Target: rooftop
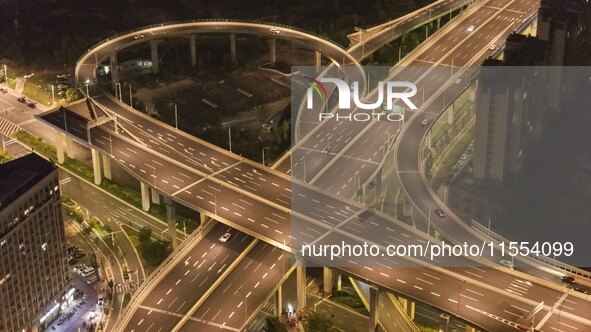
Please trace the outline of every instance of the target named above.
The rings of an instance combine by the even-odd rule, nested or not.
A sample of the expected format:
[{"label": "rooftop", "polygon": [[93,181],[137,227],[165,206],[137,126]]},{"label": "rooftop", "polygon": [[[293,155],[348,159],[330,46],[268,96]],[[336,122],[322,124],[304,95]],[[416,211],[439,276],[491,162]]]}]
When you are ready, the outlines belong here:
[{"label": "rooftop", "polygon": [[57,166],[33,153],[0,165],[0,211],[10,204],[34,185],[55,170]]}]

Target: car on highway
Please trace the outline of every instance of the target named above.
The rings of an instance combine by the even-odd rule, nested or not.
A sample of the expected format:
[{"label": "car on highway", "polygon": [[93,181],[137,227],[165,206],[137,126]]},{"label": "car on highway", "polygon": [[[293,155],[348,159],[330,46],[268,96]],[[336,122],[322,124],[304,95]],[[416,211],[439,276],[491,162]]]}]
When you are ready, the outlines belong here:
[{"label": "car on highway", "polygon": [[421,120],[423,121],[421,122],[423,126],[427,126],[429,122],[429,120],[427,119],[423,119],[425,120]]},{"label": "car on highway", "polygon": [[491,44],[489,47],[489,50],[494,50],[498,47],[494,44]]},{"label": "car on highway", "polygon": [[443,210],[439,209],[435,209],[434,211],[435,215],[436,215],[440,218],[442,218],[446,217],[446,213]]},{"label": "car on highway", "polygon": [[135,41],[136,40],[141,39],[145,37],[143,34],[140,34],[136,35],[133,37]]},{"label": "car on highway", "polygon": [[514,263],[508,260],[500,260],[499,263],[504,266],[508,268],[513,269],[514,265],[512,264]]},{"label": "car on highway", "polygon": [[475,26],[473,25],[469,26],[466,30],[467,32],[471,32],[475,30]]},{"label": "car on highway", "polygon": [[462,79],[461,78],[457,78],[454,82],[454,84],[459,85],[462,81]]},{"label": "car on highway", "polygon": [[573,287],[575,288],[571,288],[574,290],[581,293],[585,294],[589,294],[588,290],[584,288],[580,287]]},{"label": "car on highway", "polygon": [[0,88],[0,92],[2,92],[4,94],[8,92],[8,89],[4,88]]},{"label": "car on highway", "polygon": [[270,28],[269,31],[270,33],[275,34],[280,34],[280,30],[276,28]]},{"label": "car on highway", "polygon": [[560,276],[560,281],[564,283],[571,284],[573,284],[575,282],[575,278],[571,276],[562,276],[561,278]]},{"label": "car on highway", "polygon": [[28,102],[27,105],[29,108],[36,108],[36,103],[34,102]]},{"label": "car on highway", "polygon": [[22,103],[26,103],[27,101],[25,97],[19,97],[17,100]]},{"label": "car on highway", "polygon": [[228,232],[226,232],[226,233],[222,235],[219,239],[220,242],[225,243],[231,238],[231,234]]}]

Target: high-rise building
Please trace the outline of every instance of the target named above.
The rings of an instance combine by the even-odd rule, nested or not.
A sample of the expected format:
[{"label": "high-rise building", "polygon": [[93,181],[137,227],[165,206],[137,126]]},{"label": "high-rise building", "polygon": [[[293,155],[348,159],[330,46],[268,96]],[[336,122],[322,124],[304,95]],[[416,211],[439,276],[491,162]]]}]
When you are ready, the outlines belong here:
[{"label": "high-rise building", "polygon": [[33,153],[13,161],[0,165],[0,331],[26,331],[39,323],[38,317],[54,308],[53,314],[57,314],[56,301],[64,290],[69,281],[64,223],[62,216],[58,172],[56,166]]}]

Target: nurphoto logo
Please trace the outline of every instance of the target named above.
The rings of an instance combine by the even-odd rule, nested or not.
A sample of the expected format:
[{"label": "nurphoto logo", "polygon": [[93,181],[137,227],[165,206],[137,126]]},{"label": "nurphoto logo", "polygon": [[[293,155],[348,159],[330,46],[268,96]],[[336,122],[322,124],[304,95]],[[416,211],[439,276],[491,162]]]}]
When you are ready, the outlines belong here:
[{"label": "nurphoto logo", "polygon": [[404,117],[404,107],[399,106],[394,104],[394,100],[399,100],[410,110],[418,109],[410,99],[416,94],[417,88],[414,83],[403,81],[387,81],[384,88],[384,82],[380,81],[377,88],[377,97],[374,102],[368,103],[361,100],[360,93],[359,82],[355,81],[350,85],[343,80],[335,78],[321,78],[318,80],[308,76],[304,76],[309,86],[307,90],[307,109],[313,109],[314,103],[314,91],[319,96],[322,103],[327,102],[328,98],[327,90],[323,83],[331,83],[336,86],[338,94],[338,105],[339,109],[351,109],[351,100],[357,108],[363,110],[384,110],[385,112],[380,111],[368,113],[362,112],[355,112],[345,115],[336,113],[320,112],[317,120],[322,121],[328,119],[333,119],[337,121],[356,121],[363,122],[372,120],[379,121],[383,119],[390,121],[403,121]]}]

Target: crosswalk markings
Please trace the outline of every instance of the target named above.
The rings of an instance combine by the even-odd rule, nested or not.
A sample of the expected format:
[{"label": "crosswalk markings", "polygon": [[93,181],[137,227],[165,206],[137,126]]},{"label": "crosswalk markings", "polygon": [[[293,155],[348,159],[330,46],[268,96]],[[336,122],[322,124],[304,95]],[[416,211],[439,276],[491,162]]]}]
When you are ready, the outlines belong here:
[{"label": "crosswalk markings", "polygon": [[2,117],[0,117],[0,134],[2,134],[7,137],[11,137],[12,134],[20,130],[19,126],[6,119]]}]

